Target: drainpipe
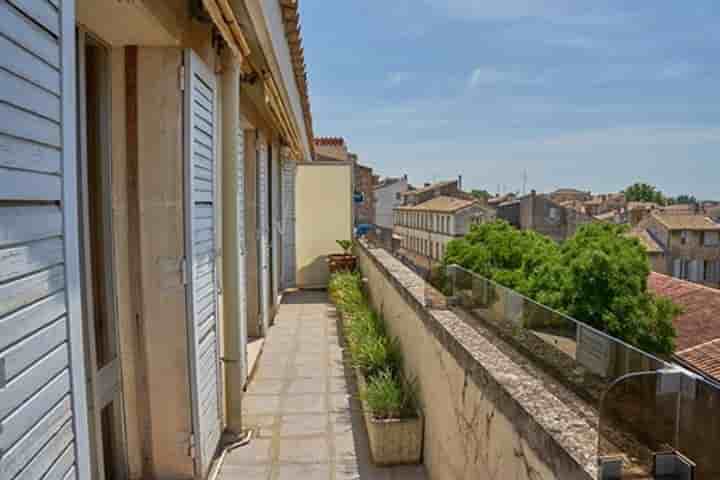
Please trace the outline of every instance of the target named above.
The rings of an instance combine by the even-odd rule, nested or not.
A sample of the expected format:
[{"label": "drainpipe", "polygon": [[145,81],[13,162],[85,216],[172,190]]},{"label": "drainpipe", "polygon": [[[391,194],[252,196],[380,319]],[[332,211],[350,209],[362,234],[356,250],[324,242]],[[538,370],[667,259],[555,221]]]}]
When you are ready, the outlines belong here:
[{"label": "drainpipe", "polygon": [[223,344],[224,348],[222,359],[225,369],[225,400],[227,428],[230,433],[240,435],[242,431],[241,404],[246,375],[247,362],[246,347],[247,341],[246,316],[240,296],[241,290],[240,276],[244,270],[239,265],[243,261],[244,239],[238,237],[238,221],[245,221],[241,216],[245,214],[239,210],[237,202],[238,188],[242,188],[237,181],[238,162],[244,157],[236,150],[243,147],[238,140],[238,133],[241,127],[239,98],[240,62],[226,50],[222,58],[224,67],[221,77],[222,111],[222,181],[223,243],[225,247],[222,272],[225,289],[223,297]]}]

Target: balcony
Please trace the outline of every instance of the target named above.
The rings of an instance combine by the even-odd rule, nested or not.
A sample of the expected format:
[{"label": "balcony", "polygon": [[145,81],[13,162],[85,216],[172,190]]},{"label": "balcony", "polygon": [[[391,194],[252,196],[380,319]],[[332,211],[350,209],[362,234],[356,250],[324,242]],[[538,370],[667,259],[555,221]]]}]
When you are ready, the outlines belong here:
[{"label": "balcony", "polygon": [[[662,358],[658,358],[553,311],[488,280],[457,268],[450,272],[452,285],[445,298],[388,251],[365,244],[358,249],[360,264],[371,302],[387,321],[389,331],[400,340],[407,371],[417,378],[426,421],[423,460],[430,478],[555,478],[559,479],[630,478],[717,478],[720,467],[711,450],[719,442],[717,416],[710,411],[720,398],[719,387]],[[678,474],[685,465],[694,465],[694,476],[661,476],[666,453],[678,454],[670,469]]]},{"label": "balcony", "polygon": [[367,437],[357,396],[357,387],[348,367],[336,315],[324,292],[306,291],[288,294],[281,305],[274,325],[270,328],[261,357],[243,400],[244,425],[255,433],[248,445],[230,450],[220,458],[218,470],[218,480],[285,479],[348,479],[423,480],[427,478],[423,465],[385,468],[374,467],[370,459]]}]

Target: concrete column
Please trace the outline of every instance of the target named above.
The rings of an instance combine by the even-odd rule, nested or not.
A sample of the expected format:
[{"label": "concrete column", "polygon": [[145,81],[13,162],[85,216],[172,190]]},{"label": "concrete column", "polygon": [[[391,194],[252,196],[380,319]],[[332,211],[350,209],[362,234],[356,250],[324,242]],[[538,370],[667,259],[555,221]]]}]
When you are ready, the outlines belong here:
[{"label": "concrete column", "polygon": [[240,222],[244,222],[243,199],[243,186],[238,183],[238,172],[243,156],[239,150],[243,148],[239,137],[240,127],[239,82],[240,66],[237,60],[227,51],[223,56],[223,69],[221,77],[222,109],[222,153],[223,231],[222,235],[224,247],[223,266],[223,277],[224,291],[223,300],[224,314],[223,318],[225,369],[227,428],[231,433],[240,434],[242,430],[241,402],[246,375],[247,356],[246,352],[247,338],[244,310],[244,286],[241,278],[245,273],[243,252],[244,240],[239,234],[242,230]]}]

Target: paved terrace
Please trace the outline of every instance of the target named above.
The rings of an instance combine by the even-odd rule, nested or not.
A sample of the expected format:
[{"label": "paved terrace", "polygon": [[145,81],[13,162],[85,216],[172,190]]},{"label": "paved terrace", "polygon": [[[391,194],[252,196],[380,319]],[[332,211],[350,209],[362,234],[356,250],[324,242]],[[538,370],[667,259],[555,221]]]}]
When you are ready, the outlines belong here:
[{"label": "paved terrace", "polygon": [[344,360],[343,349],[338,320],[325,292],[297,292],[286,296],[277,316],[275,326],[271,327],[256,371],[243,402],[246,426],[256,431],[249,445],[228,452],[219,471],[218,480],[316,480],[344,480],[348,479],[369,480],[423,480],[427,478],[423,466],[380,468],[372,465],[354,379]]}]

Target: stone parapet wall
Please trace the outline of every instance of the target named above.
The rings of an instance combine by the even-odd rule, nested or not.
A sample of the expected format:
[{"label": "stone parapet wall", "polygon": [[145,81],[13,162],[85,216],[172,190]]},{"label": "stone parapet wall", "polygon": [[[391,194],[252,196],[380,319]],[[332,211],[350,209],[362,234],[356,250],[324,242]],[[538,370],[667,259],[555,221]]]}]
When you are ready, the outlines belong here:
[{"label": "stone parapet wall", "polygon": [[543,379],[534,376],[502,352],[478,331],[449,311],[425,308],[427,286],[423,280],[386,251],[361,244],[358,248],[359,261],[373,305],[384,317],[391,335],[398,337],[402,347],[406,372],[417,379],[420,401],[425,417],[423,461],[432,479],[535,480],[589,480],[595,477],[596,427],[581,418],[548,389]]}]

